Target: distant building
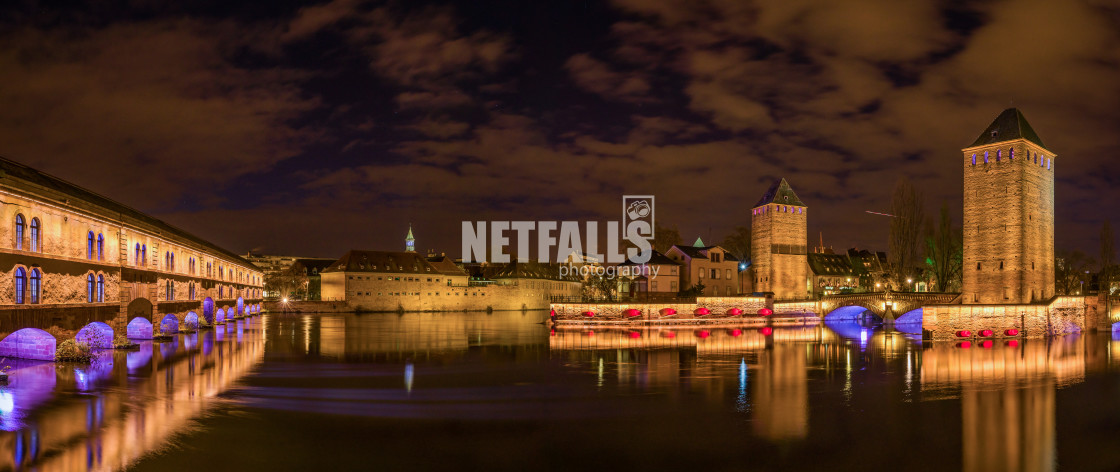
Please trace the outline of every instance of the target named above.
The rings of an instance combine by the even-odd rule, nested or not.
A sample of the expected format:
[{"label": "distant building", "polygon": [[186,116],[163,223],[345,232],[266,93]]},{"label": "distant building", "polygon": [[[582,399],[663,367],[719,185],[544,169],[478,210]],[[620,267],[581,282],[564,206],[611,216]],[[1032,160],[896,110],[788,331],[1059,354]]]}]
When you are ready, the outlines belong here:
[{"label": "distant building", "polygon": [[304,285],[304,299],[307,300],[317,301],[322,299],[321,284],[321,272],[335,262],[335,259],[308,258],[299,258],[286,270],[291,274],[305,280]]},{"label": "distant building", "polygon": [[634,273],[627,282],[622,291],[634,298],[640,298],[649,294],[662,297],[676,294],[681,290],[680,281],[682,264],[663,254],[654,250],[649,261],[640,264],[627,260],[618,266],[629,268]]},{"label": "distant building", "polygon": [[357,309],[373,311],[437,311],[546,309],[552,297],[579,296],[581,283],[573,279],[560,277],[558,265],[514,262],[506,265],[475,265],[469,272],[447,256],[424,257],[414,252],[368,251],[351,250],[321,272],[322,300],[344,301]]},{"label": "distant building", "polygon": [[412,229],[410,224],[405,240],[406,242],[406,252],[415,252],[415,239],[413,235]]},{"label": "distant building", "polygon": [[1003,111],[971,145],[963,149],[964,187],[964,222],[962,290],[962,301],[966,304],[1020,304],[1049,299],[1055,295],[1054,218],[1054,169],[1056,155],[1048,150],[1019,110],[1010,108]]},{"label": "distant building", "polygon": [[[729,252],[719,246],[694,246],[673,245],[666,254],[671,260],[679,263],[683,266],[680,279],[681,290],[687,290],[695,286],[703,284],[704,288],[703,294],[709,296],[732,296],[738,294],[740,285],[739,278],[739,261]],[[699,238],[695,244],[704,244]]]},{"label": "distant building", "polygon": [[779,300],[805,299],[810,295],[807,250],[807,207],[798,197],[784,178],[772,185],[752,209],[751,244],[752,287],[755,292],[772,292]]},{"label": "distant building", "polygon": [[812,294],[815,299],[821,296],[857,291],[861,280],[855,272],[852,261],[847,254],[836,254],[815,253],[807,255],[811,278]]}]

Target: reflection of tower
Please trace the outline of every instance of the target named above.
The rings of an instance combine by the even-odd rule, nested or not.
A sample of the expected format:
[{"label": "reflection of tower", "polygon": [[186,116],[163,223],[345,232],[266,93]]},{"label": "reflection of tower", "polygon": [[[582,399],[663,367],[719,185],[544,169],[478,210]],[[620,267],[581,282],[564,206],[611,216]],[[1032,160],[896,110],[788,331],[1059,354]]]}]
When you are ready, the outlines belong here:
[{"label": "reflection of tower", "polygon": [[962,391],[963,455],[963,471],[1009,470],[1044,471],[1056,469],[1056,422],[1055,409],[1056,387],[1052,378],[1044,381],[1032,382],[1025,389],[1003,384],[999,390],[980,391],[975,387],[967,387]]},{"label": "reflection of tower", "polygon": [[760,367],[752,389],[754,431],[756,435],[775,441],[801,439],[808,435],[808,405],[806,351],[801,345],[775,344],[772,350],[763,351],[759,356]]},{"label": "reflection of tower", "polygon": [[755,292],[773,292],[776,299],[805,299],[807,294],[808,269],[807,254],[807,207],[797,196],[784,178],[772,185],[752,210],[751,242],[752,270]]},{"label": "reflection of tower", "polygon": [[1047,299],[1054,295],[1054,154],[1046,149],[1021,112],[1013,107],[1003,111],[971,145],[963,149],[964,184],[963,295],[962,302],[984,304],[1011,303],[1015,304]]},{"label": "reflection of tower", "polygon": [[406,252],[415,252],[415,239],[413,235],[412,229],[410,224],[408,233],[406,237]]}]

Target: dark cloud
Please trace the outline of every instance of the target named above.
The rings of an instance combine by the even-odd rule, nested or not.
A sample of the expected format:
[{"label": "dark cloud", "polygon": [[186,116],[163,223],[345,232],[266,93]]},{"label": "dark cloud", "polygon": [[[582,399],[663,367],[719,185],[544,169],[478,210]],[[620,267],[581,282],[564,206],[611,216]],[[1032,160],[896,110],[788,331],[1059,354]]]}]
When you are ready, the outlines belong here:
[{"label": "dark cloud", "polygon": [[[832,245],[885,248],[886,222],[863,211],[886,209],[892,184],[904,174],[925,190],[930,215],[945,200],[959,219],[961,190],[960,150],[1014,99],[1057,157],[1059,246],[1092,250],[1101,219],[1120,216],[1107,203],[1120,199],[1112,157],[1120,154],[1114,130],[1120,128],[1120,22],[1116,2],[1000,2],[882,1],[614,1],[600,32],[574,14],[527,26],[493,12],[509,6],[478,2],[443,5],[336,0],[287,10],[281,6],[258,18],[219,19],[186,11],[94,26],[56,21],[49,26],[16,28],[1,36],[0,151],[151,211],[234,249],[262,246],[271,251],[330,256],[352,247],[395,248],[411,221],[423,247],[458,252],[460,219],[612,219],[618,212],[620,194],[655,193],[659,221],[679,225],[683,236],[719,239],[734,227],[749,224],[749,207],[775,178],[786,177],[811,208],[810,231]],[[566,31],[595,34],[592,38],[567,38]]]}]

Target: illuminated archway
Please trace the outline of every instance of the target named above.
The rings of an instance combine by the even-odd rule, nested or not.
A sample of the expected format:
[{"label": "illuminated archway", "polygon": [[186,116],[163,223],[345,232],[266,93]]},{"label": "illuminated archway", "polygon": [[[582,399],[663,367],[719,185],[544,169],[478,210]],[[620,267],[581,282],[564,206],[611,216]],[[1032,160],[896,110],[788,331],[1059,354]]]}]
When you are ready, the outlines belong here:
[{"label": "illuminated archway", "polygon": [[27,359],[53,361],[55,360],[56,341],[54,336],[43,330],[35,328],[23,328],[10,334],[0,341],[0,356]]},{"label": "illuminated archway", "polygon": [[179,320],[175,314],[168,314],[163,317],[160,323],[160,330],[161,334],[176,334],[179,329]]},{"label": "illuminated archway", "polygon": [[75,340],[79,343],[85,343],[93,349],[104,349],[113,347],[114,332],[112,328],[107,324],[103,322],[91,322],[76,333]]},{"label": "illuminated archway", "polygon": [[151,339],[153,335],[153,325],[146,317],[136,317],[130,321],[126,328],[126,336],[131,339]]}]

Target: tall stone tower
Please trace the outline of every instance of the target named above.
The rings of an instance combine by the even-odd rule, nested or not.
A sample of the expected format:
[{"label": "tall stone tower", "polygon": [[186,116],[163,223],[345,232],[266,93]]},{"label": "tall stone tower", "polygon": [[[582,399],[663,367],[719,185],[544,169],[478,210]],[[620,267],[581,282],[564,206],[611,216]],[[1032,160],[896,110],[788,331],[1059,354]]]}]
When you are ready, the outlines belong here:
[{"label": "tall stone tower", "polygon": [[406,239],[406,252],[415,252],[415,239],[413,235],[412,229],[410,225]]},{"label": "tall stone tower", "polygon": [[752,209],[751,243],[752,273],[756,292],[773,292],[776,299],[790,300],[808,298],[807,225],[807,207],[796,195],[784,177],[772,185]]},{"label": "tall stone tower", "polygon": [[1019,110],[1010,108],[1001,113],[970,146],[963,149],[964,183],[964,200],[962,302],[966,304],[1017,304],[1048,299],[1055,295],[1054,238],[1054,169],[1056,156],[1048,150]]}]

